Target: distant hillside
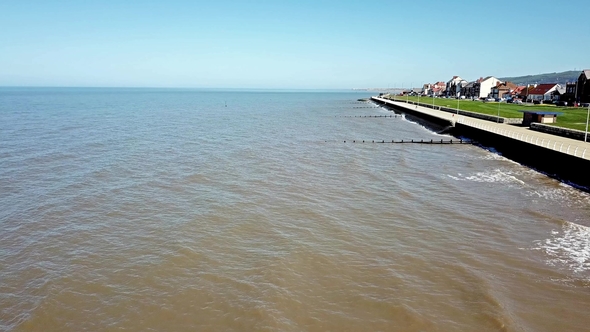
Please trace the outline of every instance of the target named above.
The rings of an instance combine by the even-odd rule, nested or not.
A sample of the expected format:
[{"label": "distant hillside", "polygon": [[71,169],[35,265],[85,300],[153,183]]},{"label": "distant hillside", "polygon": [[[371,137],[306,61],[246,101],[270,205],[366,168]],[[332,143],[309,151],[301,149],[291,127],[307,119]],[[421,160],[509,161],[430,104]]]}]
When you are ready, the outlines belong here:
[{"label": "distant hillside", "polygon": [[543,74],[522,76],[516,77],[511,77],[499,78],[500,80],[505,81],[509,81],[519,85],[531,84],[536,83],[540,84],[547,83],[553,83],[564,84],[567,82],[572,82],[576,81],[580,74],[581,70],[577,71],[568,71],[557,73],[549,73]]}]

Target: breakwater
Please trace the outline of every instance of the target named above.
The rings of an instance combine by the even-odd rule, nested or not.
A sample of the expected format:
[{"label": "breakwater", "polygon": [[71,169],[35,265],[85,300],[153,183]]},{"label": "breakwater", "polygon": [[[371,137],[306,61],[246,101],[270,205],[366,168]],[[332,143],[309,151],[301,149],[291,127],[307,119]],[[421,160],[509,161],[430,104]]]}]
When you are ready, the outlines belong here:
[{"label": "breakwater", "polygon": [[542,172],[549,176],[580,187],[586,191],[590,190],[590,177],[587,170],[590,169],[590,144],[571,139],[531,130],[530,128],[512,125],[505,123],[495,123],[476,118],[469,117],[459,114],[453,114],[443,111],[412,104],[373,97],[373,101],[397,111],[419,117],[436,125],[446,124],[453,126],[449,133],[457,137],[465,137],[478,141],[483,147],[491,147],[506,157],[527,166]]}]

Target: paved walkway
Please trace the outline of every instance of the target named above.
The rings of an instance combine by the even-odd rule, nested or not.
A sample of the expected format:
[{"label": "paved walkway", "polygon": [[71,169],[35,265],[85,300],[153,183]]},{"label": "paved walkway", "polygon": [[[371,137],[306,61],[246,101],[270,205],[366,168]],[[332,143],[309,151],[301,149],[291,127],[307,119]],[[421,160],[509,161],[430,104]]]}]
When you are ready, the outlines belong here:
[{"label": "paved walkway", "polygon": [[585,142],[545,133],[532,130],[527,127],[521,127],[513,125],[493,122],[437,110],[420,106],[378,98],[374,98],[382,102],[399,107],[421,112],[450,122],[454,124],[457,123],[493,133],[539,146],[566,154],[585,159],[590,161],[590,142]]}]

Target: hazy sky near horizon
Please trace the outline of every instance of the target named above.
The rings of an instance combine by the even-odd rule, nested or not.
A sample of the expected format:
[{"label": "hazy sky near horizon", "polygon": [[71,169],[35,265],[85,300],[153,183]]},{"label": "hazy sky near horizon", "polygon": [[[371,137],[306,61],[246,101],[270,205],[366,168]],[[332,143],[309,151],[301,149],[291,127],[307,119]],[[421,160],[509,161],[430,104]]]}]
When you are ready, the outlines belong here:
[{"label": "hazy sky near horizon", "polygon": [[117,0],[85,1],[22,0],[0,2],[0,86],[193,87],[220,88],[346,88],[407,86],[442,80],[447,82],[454,74],[470,80],[483,76],[514,76],[590,68],[590,1],[572,0],[562,3],[544,0],[524,0],[507,3],[456,0],[440,1],[377,1],[368,2],[340,0],[254,1],[150,1]]}]

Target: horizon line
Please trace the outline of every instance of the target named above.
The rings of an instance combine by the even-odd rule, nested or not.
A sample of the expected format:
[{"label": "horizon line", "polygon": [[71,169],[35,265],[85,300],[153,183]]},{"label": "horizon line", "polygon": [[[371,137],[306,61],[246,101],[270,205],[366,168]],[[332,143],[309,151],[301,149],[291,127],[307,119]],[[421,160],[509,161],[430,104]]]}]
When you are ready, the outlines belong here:
[{"label": "horizon line", "polygon": [[82,89],[86,88],[90,89],[94,88],[95,89],[172,89],[203,90],[207,89],[212,90],[353,90],[380,89],[378,88],[293,88],[287,88],[283,87],[279,88],[259,87],[181,87],[183,86],[175,87],[142,86],[79,86],[57,85],[0,85],[0,88],[77,88]]}]

